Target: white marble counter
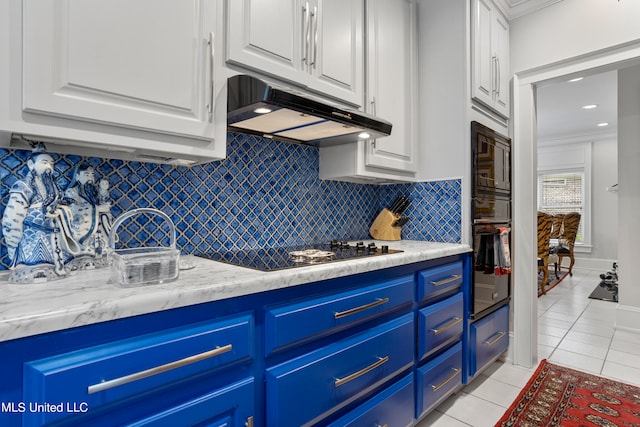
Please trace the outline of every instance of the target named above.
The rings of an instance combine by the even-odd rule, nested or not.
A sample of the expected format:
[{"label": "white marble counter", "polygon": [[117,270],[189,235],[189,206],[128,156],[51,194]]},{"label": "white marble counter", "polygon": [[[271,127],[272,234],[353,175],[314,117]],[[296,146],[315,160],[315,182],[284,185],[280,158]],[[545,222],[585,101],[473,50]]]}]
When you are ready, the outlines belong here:
[{"label": "white marble counter", "polygon": [[196,268],[180,271],[179,279],[171,283],[128,288],[108,283],[109,269],[103,269],[81,272],[70,278],[42,284],[14,285],[0,280],[0,342],[12,339],[105,321],[261,292],[355,274],[468,252],[470,248],[466,245],[415,241],[377,242],[378,245],[387,244],[393,249],[400,249],[405,252],[369,258],[363,258],[271,272],[263,272],[212,261],[196,257]]}]

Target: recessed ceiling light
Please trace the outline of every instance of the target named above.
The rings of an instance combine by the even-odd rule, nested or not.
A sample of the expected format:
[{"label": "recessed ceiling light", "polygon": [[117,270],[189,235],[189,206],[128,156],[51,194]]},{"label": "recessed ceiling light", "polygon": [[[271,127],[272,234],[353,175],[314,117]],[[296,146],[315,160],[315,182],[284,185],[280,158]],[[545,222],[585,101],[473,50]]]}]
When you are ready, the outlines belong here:
[{"label": "recessed ceiling light", "polygon": [[609,125],[609,123],[604,122],[602,123],[598,123],[597,126],[600,127],[605,127]]},{"label": "recessed ceiling light", "polygon": [[259,107],[255,109],[254,108],[254,112],[258,114],[267,114],[271,112],[272,112],[272,110],[266,107]]},{"label": "recessed ceiling light", "polygon": [[597,108],[597,104],[588,104],[590,105],[585,105],[581,108],[586,110],[593,109]]},{"label": "recessed ceiling light", "polygon": [[569,82],[577,82],[583,79],[585,77],[578,77],[576,78],[574,78],[567,81]]}]

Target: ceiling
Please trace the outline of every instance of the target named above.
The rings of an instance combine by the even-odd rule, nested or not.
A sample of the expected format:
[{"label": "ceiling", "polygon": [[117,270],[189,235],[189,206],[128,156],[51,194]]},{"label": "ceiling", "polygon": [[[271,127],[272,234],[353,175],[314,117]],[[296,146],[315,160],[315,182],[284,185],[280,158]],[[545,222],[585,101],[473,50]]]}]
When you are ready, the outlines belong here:
[{"label": "ceiling", "polygon": [[[539,142],[550,141],[577,141],[586,137],[592,140],[607,135],[614,135],[617,130],[617,71],[613,70],[593,75],[585,75],[583,79],[576,82],[558,81],[537,85],[537,106],[538,138]],[[586,110],[581,107],[587,105],[596,105],[596,108]],[[598,123],[609,123],[604,127],[599,127]]]}]

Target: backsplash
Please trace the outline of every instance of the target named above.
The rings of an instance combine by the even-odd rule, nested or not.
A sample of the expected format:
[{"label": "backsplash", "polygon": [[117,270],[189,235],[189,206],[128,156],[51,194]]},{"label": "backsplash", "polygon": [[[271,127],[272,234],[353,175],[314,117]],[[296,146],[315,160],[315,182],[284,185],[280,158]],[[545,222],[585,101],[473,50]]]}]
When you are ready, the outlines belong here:
[{"label": "backsplash", "polygon": [[[270,246],[284,246],[312,242],[326,242],[332,239],[353,240],[369,238],[368,228],[381,208],[389,206],[398,194],[407,194],[413,202],[405,214],[411,218],[403,229],[403,239],[460,243],[461,239],[461,182],[457,180],[379,186],[319,180],[318,175],[318,148],[263,139],[259,137],[229,133],[226,160],[188,167],[95,158],[86,159],[94,166],[97,180],[105,177],[111,183],[112,212],[115,217],[128,210],[141,207],[149,207],[161,210],[171,217],[177,229],[177,244],[184,254],[223,251]],[[0,172],[2,180],[0,187],[0,218],[3,213],[12,184],[26,173],[29,151],[0,149]],[[57,181],[63,190],[68,185],[75,166],[83,157],[54,155],[56,161]],[[123,244],[130,247],[141,246],[139,238],[145,234],[133,232],[120,235]],[[0,270],[8,268],[9,262],[3,237],[0,247]]]}]

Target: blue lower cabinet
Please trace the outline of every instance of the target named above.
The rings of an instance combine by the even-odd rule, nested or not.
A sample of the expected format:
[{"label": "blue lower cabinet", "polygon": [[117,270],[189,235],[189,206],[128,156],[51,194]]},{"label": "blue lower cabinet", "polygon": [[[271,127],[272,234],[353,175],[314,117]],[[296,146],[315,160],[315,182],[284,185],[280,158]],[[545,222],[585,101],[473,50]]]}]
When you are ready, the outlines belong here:
[{"label": "blue lower cabinet", "polygon": [[418,311],[418,323],[417,330],[418,338],[417,343],[418,349],[418,359],[422,360],[449,346],[462,338],[464,323],[463,319],[464,315],[463,296],[461,292],[451,297],[422,309]]},{"label": "blue lower cabinet", "polygon": [[266,376],[266,411],[267,427],[297,427],[316,423],[345,406],[381,387],[393,377],[410,368],[414,362],[414,313],[409,313],[393,320],[320,349],[267,369]]},{"label": "blue lower cabinet", "polygon": [[369,427],[376,426],[399,427],[405,427],[412,426],[415,421],[413,416],[414,400],[414,391],[413,374],[409,374],[347,414],[329,425],[328,427]]},{"label": "blue lower cabinet", "polygon": [[509,306],[506,305],[480,320],[471,324],[469,329],[470,335],[470,344],[469,355],[470,359],[469,368],[469,377],[473,377],[496,359],[508,349],[509,341]]},{"label": "blue lower cabinet", "polygon": [[[253,317],[249,313],[211,321],[207,321],[87,348],[25,363],[23,377],[24,390],[23,401],[36,405],[54,402],[81,405],[91,413],[109,405],[139,406],[132,403],[142,396],[158,393],[178,382],[222,369],[228,365],[252,360],[255,354]],[[82,413],[82,408],[71,408],[71,411],[24,411],[23,425],[41,425],[68,418],[72,419]]]},{"label": "blue lower cabinet", "polygon": [[253,378],[248,378],[212,392],[143,419],[126,424],[131,427],[154,426],[163,426],[167,427],[205,425],[209,427],[243,427],[252,425],[255,412],[255,386]]},{"label": "blue lower cabinet", "polygon": [[443,401],[450,395],[462,386],[462,368],[463,364],[462,349],[462,344],[458,343],[423,366],[417,369],[416,376],[416,420],[425,415]]},{"label": "blue lower cabinet", "polygon": [[445,295],[457,292],[463,285],[463,261],[457,261],[452,263],[447,264],[431,268],[418,272],[417,279],[417,290],[418,302],[436,300]]}]

